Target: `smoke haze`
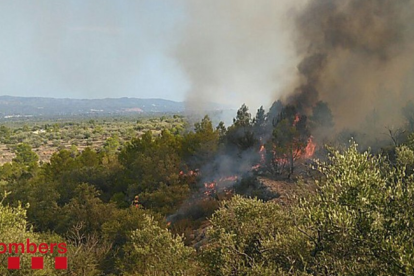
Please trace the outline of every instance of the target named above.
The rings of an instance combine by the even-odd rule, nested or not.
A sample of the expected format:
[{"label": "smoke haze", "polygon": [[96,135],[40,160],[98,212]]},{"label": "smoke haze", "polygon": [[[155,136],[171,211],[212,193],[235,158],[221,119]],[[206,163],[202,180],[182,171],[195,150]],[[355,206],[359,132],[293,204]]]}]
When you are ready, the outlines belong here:
[{"label": "smoke haze", "polygon": [[294,80],[296,59],[291,37],[293,29],[292,20],[302,1],[279,1],[269,0],[251,1],[229,0],[224,1],[218,0],[207,1],[195,0],[184,1],[186,18],[185,25],[182,30],[182,39],[175,52],[175,56],[189,78],[190,88],[187,94],[187,98],[193,108],[197,108],[212,100],[230,104],[237,107],[245,103],[254,110],[262,105],[268,106],[282,94],[283,87]]},{"label": "smoke haze", "polygon": [[190,88],[187,98],[193,106],[214,99],[221,101],[245,102],[254,111],[260,104],[268,108],[273,101],[281,99],[286,103],[293,103],[304,113],[310,115],[311,109],[319,100],[327,102],[333,113],[336,129],[341,130],[345,128],[363,129],[373,135],[384,134],[386,126],[392,128],[401,124],[401,108],[410,100],[414,99],[413,85],[414,81],[414,0],[321,0],[299,1],[263,1],[209,1],[208,5],[202,1],[186,1],[185,6],[191,22],[186,25],[183,38],[176,52],[176,57],[189,78]]},{"label": "smoke haze", "polygon": [[295,91],[295,96],[288,97],[289,100],[306,107],[311,107],[318,100],[326,101],[332,110],[336,125],[338,129],[360,126],[367,119],[376,117],[374,124],[382,128],[395,126],[401,119],[401,109],[406,103],[414,98],[413,88],[414,58],[413,52],[414,48],[414,10],[413,1],[371,0],[315,0],[309,2],[302,12],[297,15],[296,24],[296,40],[298,52],[302,59],[298,67],[299,74],[298,87]]},{"label": "smoke haze", "polygon": [[0,94],[28,96],[43,96],[89,98],[118,97],[161,97],[176,100],[188,100],[190,109],[200,109],[211,101],[238,107],[245,102],[252,112],[262,105],[268,108],[275,101],[280,99],[295,104],[307,115],[318,100],[326,101],[332,110],[337,129],[356,127],[365,128],[364,124],[381,128],[399,125],[402,107],[414,97],[414,0],[177,0],[73,1],[69,2],[40,0],[35,2],[23,0],[19,1],[1,1],[0,6],[0,22],[4,27],[0,29]]},{"label": "smoke haze", "polygon": [[176,44],[179,30],[175,26],[182,16],[182,7],[170,1],[161,0],[81,1],[17,0],[15,1],[0,1],[0,22],[2,26],[0,30],[0,95],[84,98],[129,97],[153,98],[157,97],[180,101],[184,99],[184,92],[187,86],[185,77],[173,58],[167,54]]}]

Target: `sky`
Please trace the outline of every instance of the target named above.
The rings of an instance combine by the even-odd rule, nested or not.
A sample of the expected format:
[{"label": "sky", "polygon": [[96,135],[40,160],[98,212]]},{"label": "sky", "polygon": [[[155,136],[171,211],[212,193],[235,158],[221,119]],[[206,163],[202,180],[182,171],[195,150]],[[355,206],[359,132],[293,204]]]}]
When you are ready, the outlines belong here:
[{"label": "sky", "polygon": [[251,103],[256,109],[261,104],[268,105],[282,93],[280,89],[286,85],[295,69],[296,60],[291,46],[287,21],[291,11],[295,8],[291,1],[256,0],[84,0],[0,0],[0,91],[0,95],[69,98],[102,98],[113,97],[160,98],[178,101],[213,102],[238,105],[244,102]]}]

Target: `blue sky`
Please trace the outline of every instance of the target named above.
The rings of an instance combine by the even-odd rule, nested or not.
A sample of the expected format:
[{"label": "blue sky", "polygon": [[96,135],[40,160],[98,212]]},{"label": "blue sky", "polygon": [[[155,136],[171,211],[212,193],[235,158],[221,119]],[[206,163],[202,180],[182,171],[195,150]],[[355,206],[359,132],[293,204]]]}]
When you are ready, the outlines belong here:
[{"label": "blue sky", "polygon": [[213,0],[209,1],[191,0],[0,0],[0,91],[0,95],[82,98],[123,97],[162,98],[180,101],[185,99],[229,103],[251,102],[257,106],[262,95],[265,99],[263,104],[267,104],[279,96],[280,90],[286,79],[286,64],[291,65],[292,54],[287,50],[287,37],[279,23],[281,16],[287,11],[286,3],[290,1],[256,0]]}]

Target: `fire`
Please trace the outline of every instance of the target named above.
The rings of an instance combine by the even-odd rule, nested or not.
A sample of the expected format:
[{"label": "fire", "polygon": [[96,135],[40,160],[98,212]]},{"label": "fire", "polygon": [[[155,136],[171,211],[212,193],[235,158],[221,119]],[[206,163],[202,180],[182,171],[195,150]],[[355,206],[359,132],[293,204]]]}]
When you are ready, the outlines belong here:
[{"label": "fire", "polygon": [[293,126],[297,126],[295,125],[299,122],[300,118],[299,114],[297,114],[296,113],[295,118],[293,122]]},{"label": "fire", "polygon": [[284,166],[288,164],[288,159],[286,158],[275,158],[275,162],[280,165]]},{"label": "fire", "polygon": [[263,165],[265,162],[265,147],[266,146],[262,145],[259,152],[260,154],[260,161]]},{"label": "fire", "polygon": [[265,164],[266,158],[265,156],[266,150],[264,145],[261,145],[259,152],[260,156],[260,162],[257,164],[253,166],[252,165],[252,170],[255,171],[257,171]]},{"label": "fire", "polygon": [[211,189],[209,190],[214,189],[215,189],[216,183],[215,182],[212,182],[208,183],[204,183],[204,185],[206,189]]},{"label": "fire", "polygon": [[211,196],[211,195],[215,194],[216,190],[216,183],[214,182],[207,182],[209,183],[204,183],[205,190],[204,194],[207,196]]},{"label": "fire", "polygon": [[308,159],[312,157],[314,153],[316,148],[316,144],[313,141],[313,137],[311,136],[308,141],[308,143],[305,149],[304,150],[303,154],[303,158]]},{"label": "fire", "polygon": [[[209,196],[215,195],[218,192],[221,184],[225,182],[235,182],[238,180],[238,176],[229,176],[225,177],[221,177],[220,179],[209,182],[204,183],[204,189],[205,187],[204,195]],[[231,190],[224,188],[225,189],[220,189],[222,191],[224,191],[224,193],[228,194],[232,192]]]},{"label": "fire", "polygon": [[[308,159],[312,157],[314,153],[316,148],[316,144],[313,142],[313,138],[311,135],[310,138],[309,137],[308,142],[305,149],[301,152],[301,158]],[[300,120],[300,115],[298,114],[296,114],[293,122],[293,126],[297,126],[296,125]]]}]

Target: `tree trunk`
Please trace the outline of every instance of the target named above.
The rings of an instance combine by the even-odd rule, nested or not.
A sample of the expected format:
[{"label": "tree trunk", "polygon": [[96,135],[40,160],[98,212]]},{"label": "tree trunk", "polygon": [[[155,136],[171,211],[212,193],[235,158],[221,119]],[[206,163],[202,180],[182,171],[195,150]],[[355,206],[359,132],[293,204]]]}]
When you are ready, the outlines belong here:
[{"label": "tree trunk", "polygon": [[291,148],[289,158],[289,172],[288,179],[290,179],[290,178],[293,173],[294,169],[294,164],[293,151]]}]

